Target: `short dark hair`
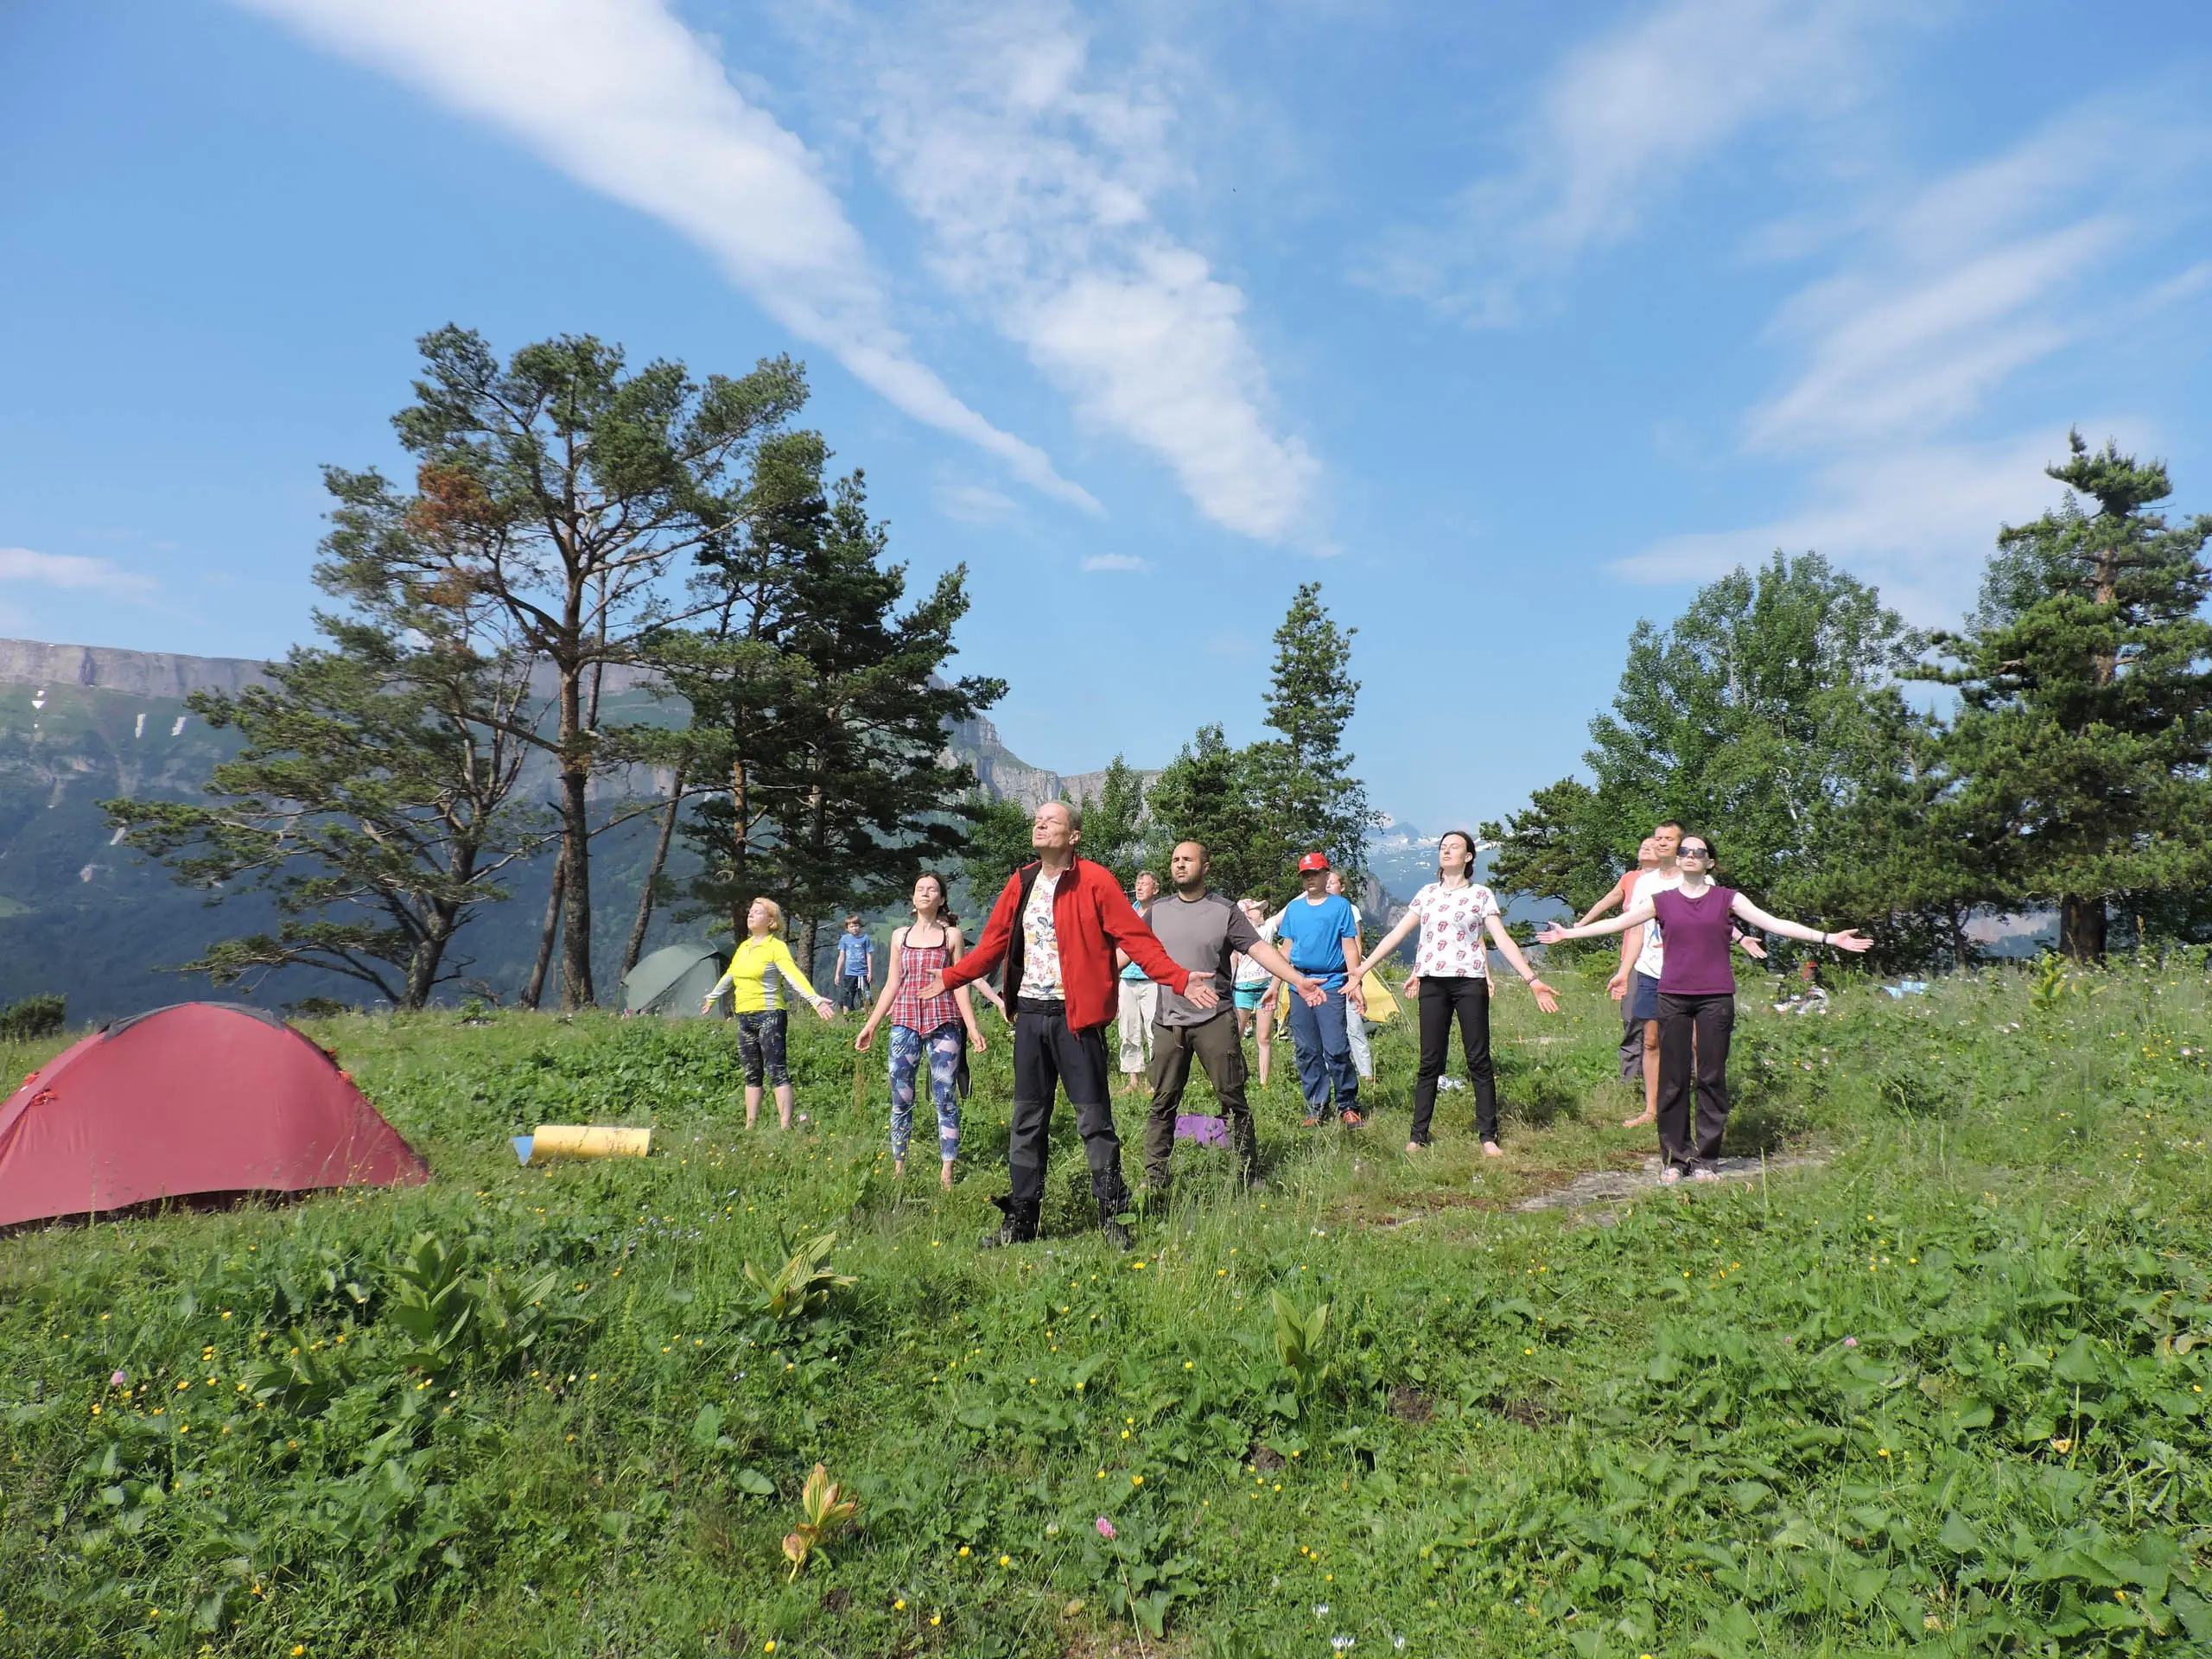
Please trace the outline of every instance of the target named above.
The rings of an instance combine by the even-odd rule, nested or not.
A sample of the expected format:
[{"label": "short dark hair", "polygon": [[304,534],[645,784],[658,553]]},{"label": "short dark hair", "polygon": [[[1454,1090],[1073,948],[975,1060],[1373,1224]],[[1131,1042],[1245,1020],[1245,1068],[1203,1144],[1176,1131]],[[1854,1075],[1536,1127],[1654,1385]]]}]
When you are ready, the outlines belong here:
[{"label": "short dark hair", "polygon": [[860,925],[862,919],[861,916],[856,914],[849,914],[845,917],[843,925],[849,927]]},{"label": "short dark hair", "polygon": [[1680,821],[1670,818],[1657,822],[1652,834],[1656,835],[1659,831],[1669,828],[1675,829],[1679,836],[1684,832],[1684,827]]}]

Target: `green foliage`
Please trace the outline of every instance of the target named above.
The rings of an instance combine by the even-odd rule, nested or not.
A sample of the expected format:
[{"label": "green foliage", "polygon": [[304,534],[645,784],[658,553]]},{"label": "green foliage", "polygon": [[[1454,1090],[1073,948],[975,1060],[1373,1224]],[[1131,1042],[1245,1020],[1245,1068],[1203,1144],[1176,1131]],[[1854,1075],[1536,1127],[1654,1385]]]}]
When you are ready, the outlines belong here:
[{"label": "green foliage", "polygon": [[966,805],[970,825],[967,844],[959,861],[977,926],[1014,871],[1034,857],[1030,837],[1033,814],[1019,802],[971,795]]},{"label": "green foliage", "polygon": [[1310,1393],[1320,1378],[1323,1363],[1319,1355],[1325,1336],[1332,1305],[1325,1300],[1307,1310],[1278,1291],[1271,1293],[1274,1348],[1281,1363],[1297,1377],[1300,1391]]},{"label": "green foliage", "polygon": [[1934,837],[1966,830],[1987,860],[1990,898],[2055,904],[2059,909],[2062,951],[2093,959],[2105,951],[2107,905],[2116,898],[2187,933],[2202,931],[2212,807],[2212,625],[2201,615],[2212,581],[2202,555],[2212,515],[2172,525],[2151,506],[2171,493],[2165,467],[2106,448],[2092,454],[2075,432],[2069,461],[2047,470],[2069,488],[2064,505],[2030,524],[2005,529],[1969,628],[1938,641],[1952,665],[1929,675],[1958,688],[1962,707],[1939,753],[1948,789],[1943,816],[1924,828]]},{"label": "green foliage", "polygon": [[205,787],[219,803],[205,806],[162,799],[112,799],[101,805],[128,844],[167,863],[175,880],[218,896],[268,893],[282,918],[276,930],[222,940],[181,969],[250,988],[276,969],[303,965],[346,976],[397,1007],[417,1008],[463,969],[448,953],[474,913],[509,896],[502,876],[540,844],[543,813],[515,798],[533,711],[528,655],[484,645],[484,610],[468,588],[429,586],[404,573],[402,512],[380,479],[332,473],[329,483],[340,504],[316,582],[352,606],[347,614],[316,617],[329,647],[298,648],[265,671],[270,683],[238,692],[197,691],[187,705],[218,729],[236,728],[244,746],[214,770]]},{"label": "green foliage", "polygon": [[1154,781],[1147,804],[1158,831],[1155,841],[1169,849],[1183,840],[1197,840],[1209,849],[1211,886],[1232,898],[1261,897],[1273,902],[1287,901],[1295,890],[1294,858],[1286,865],[1281,836],[1271,830],[1252,751],[1230,747],[1219,724],[1203,727]]},{"label": "green foliage", "polygon": [[1080,855],[1110,869],[1126,889],[1149,858],[1164,887],[1166,879],[1155,851],[1148,846],[1146,831],[1147,791],[1141,776],[1117,753],[1102,775],[1098,793],[1080,802],[1084,813]]},{"label": "green foliage", "polygon": [[[2201,1174],[2212,1124],[2212,995],[2197,954],[2117,971],[2059,965],[2070,990],[2037,1007],[2035,974],[1985,969],[1901,1001],[1844,986],[1822,1016],[1781,1016],[1748,991],[1736,1037],[1731,1148],[1769,1173],[1690,1192],[1644,1186],[1580,1209],[1519,1210],[1580,1173],[1617,1183],[1649,1143],[1620,1128],[1617,1006],[1572,980],[1554,1020],[1509,996],[1494,1009],[1508,1159],[1484,1159],[1452,1094],[1425,1160],[1300,1131],[1294,1090],[1255,1091],[1269,1185],[1242,1194],[1224,1152],[1179,1147],[1176,1206],[1122,1256],[1096,1240],[1073,1126],[1064,1127],[1039,1245],[976,1255],[1012,1084],[1003,1043],[977,1056],[964,1126],[972,1176],[950,1192],[889,1177],[879,1098],[852,1108],[849,1030],[809,1022],[791,1033],[800,1127],[741,1130],[741,1071],[726,1028],[647,1020],[342,1016],[328,1033],[365,1089],[439,1172],[426,1187],[11,1235],[0,1271],[0,1649],[412,1659],[528,1641],[543,1652],[1052,1653],[1151,1645],[1228,1655],[1351,1650],[1567,1654],[2183,1650],[2212,1637],[2202,1540],[2212,1529],[2212,1222]],[[523,1168],[504,1146],[517,1123],[604,1118],[611,1104],[652,1108],[655,1157]],[[1398,1023],[1375,1033],[1380,1129],[1407,1109],[1414,1045]],[[829,1542],[793,1580],[782,1541],[810,1524]],[[830,1232],[851,1285],[819,1301]],[[544,1321],[525,1350],[495,1334],[505,1318]]]},{"label": "green foliage", "polygon": [[511,658],[545,664],[554,683],[549,720],[514,729],[556,767],[564,875],[560,918],[563,1006],[572,1009],[594,1002],[588,780],[652,740],[600,727],[600,695],[608,667],[636,662],[646,635],[711,608],[711,597],[672,607],[664,580],[687,558],[715,556],[753,509],[753,461],[805,403],[804,374],[789,359],[765,359],[746,376],[693,381],[681,364],[658,359],[632,372],[620,349],[588,336],[563,336],[521,346],[503,365],[480,334],[451,325],[423,337],[416,401],[393,417],[401,443],[419,465],[415,493],[403,496],[374,474],[331,474],[360,532],[334,549],[323,578],[336,590],[370,594],[396,585],[439,603],[467,604]]},{"label": "green foliage", "polygon": [[815,1553],[828,1554],[823,1546],[849,1526],[857,1516],[858,1504],[839,1484],[830,1481],[825,1465],[817,1462],[808,1477],[801,1495],[801,1522],[783,1541],[783,1552],[791,1563],[790,1579],[794,1581]]},{"label": "green foliage", "polygon": [[1296,855],[1317,848],[1328,853],[1333,864],[1351,872],[1363,868],[1365,835],[1376,821],[1362,784],[1352,771],[1355,757],[1344,748],[1344,734],[1355,711],[1359,683],[1350,673],[1351,639],[1358,630],[1338,626],[1320,601],[1320,583],[1301,583],[1274,637],[1276,653],[1264,706],[1266,724],[1281,735],[1254,747],[1251,764],[1273,837],[1282,846],[1287,863],[1294,864]]},{"label": "green foliage", "polygon": [[1829,873],[1862,865],[1875,838],[1852,833],[1853,814],[1891,788],[1927,722],[1905,705],[1896,682],[1918,661],[1923,642],[1866,586],[1812,552],[1793,558],[1780,553],[1755,572],[1739,569],[1703,588],[1668,627],[1637,625],[1611,711],[1592,721],[1593,787],[1568,779],[1535,793],[1529,808],[1483,833],[1502,842],[1492,868],[1494,886],[1555,898],[1580,912],[1610,887],[1656,823],[1670,817],[1720,838],[1725,880],[1789,912],[1792,905],[1827,899]]},{"label": "green foliage", "polygon": [[827,1266],[838,1236],[832,1230],[800,1243],[785,1238],[785,1260],[779,1268],[765,1271],[748,1261],[744,1264],[743,1276],[758,1294],[757,1309],[779,1325],[798,1324],[823,1312],[834,1294],[849,1289],[858,1282],[855,1277],[836,1274]]},{"label": "green foliage", "polygon": [[0,1042],[25,1043],[39,1041],[60,1033],[66,1022],[66,998],[60,995],[43,994],[20,999],[0,1009]]}]

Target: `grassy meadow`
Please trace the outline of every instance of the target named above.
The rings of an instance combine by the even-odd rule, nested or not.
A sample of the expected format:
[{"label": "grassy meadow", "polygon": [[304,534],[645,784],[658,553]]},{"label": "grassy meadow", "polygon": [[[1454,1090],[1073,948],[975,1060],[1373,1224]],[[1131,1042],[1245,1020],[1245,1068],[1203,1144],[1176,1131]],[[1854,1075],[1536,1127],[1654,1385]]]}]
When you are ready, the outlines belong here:
[{"label": "grassy meadow", "polygon": [[[1302,1133],[1286,1044],[1261,1116],[1268,1188],[1233,1194],[1223,1151],[1179,1148],[1178,1194],[1116,1255],[1090,1230],[1081,1151],[1062,1109],[1042,1243],[979,1256],[1003,1178],[1009,1054],[998,1024],[968,1108],[963,1179],[940,1192],[925,1103],[912,1175],[891,1178],[880,1052],[855,1068],[851,1024],[794,1020],[802,1126],[744,1132],[731,1027],[519,1015],[333,1020],[313,1027],[437,1171],[426,1188],[20,1233],[0,1240],[0,1651],[11,1655],[460,1656],[1440,1656],[2212,1651],[2212,1272],[2206,964],[2195,959],[2080,976],[1985,969],[1901,1001],[1855,987],[1824,1016],[1785,1017],[1747,995],[1736,1045],[1731,1151],[1768,1160],[1765,1178],[1527,1211],[1516,1203],[1649,1154],[1613,1058],[1618,1013],[1589,979],[1547,1020],[1512,987],[1497,1015],[1508,1157],[1479,1157],[1467,1091],[1444,1094],[1433,1154],[1402,1153],[1414,1056],[1402,1022],[1377,1033],[1377,1114],[1365,1132]],[[654,1124],[650,1160],[519,1168],[505,1138],[543,1121]],[[791,1569],[815,1464],[859,1503]],[[1119,1107],[1132,1181],[1141,1106]],[[789,1259],[833,1231],[826,1267]],[[59,1046],[6,1055],[17,1077]]]}]

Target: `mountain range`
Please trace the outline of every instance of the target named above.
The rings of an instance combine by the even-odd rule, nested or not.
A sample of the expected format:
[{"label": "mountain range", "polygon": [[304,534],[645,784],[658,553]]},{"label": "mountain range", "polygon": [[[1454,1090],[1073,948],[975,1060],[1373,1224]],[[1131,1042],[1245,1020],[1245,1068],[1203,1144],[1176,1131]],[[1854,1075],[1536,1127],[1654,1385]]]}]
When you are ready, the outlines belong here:
[{"label": "mountain range", "polygon": [[[0,639],[0,1002],[43,992],[66,995],[72,1021],[107,1017],[207,993],[206,981],[168,970],[200,955],[213,939],[256,931],[275,920],[265,898],[239,893],[211,906],[207,896],[176,886],[162,867],[120,844],[97,804],[117,796],[198,800],[214,767],[238,750],[238,734],[212,728],[184,703],[198,690],[234,692],[264,679],[261,662]],[[484,907],[460,938],[468,976],[490,995],[511,1001],[527,978],[536,950],[551,855],[515,876],[513,899]],[[652,848],[652,823],[639,818],[595,838],[593,864],[595,973],[602,999],[611,995]],[[1007,749],[988,718],[951,728],[947,741],[994,796],[1025,803],[1097,794],[1102,773],[1065,774],[1027,763]],[[365,989],[322,971],[289,969],[256,987],[252,999],[275,1006],[315,995],[357,1000]],[[635,671],[610,670],[603,689],[602,717],[608,721],[652,718],[664,707]],[[608,802],[664,793],[668,779],[618,774],[594,782],[598,798]],[[657,912],[646,948],[696,933],[701,923],[677,924],[665,909]],[[531,792],[550,797],[553,774],[546,764],[524,780]]]}]

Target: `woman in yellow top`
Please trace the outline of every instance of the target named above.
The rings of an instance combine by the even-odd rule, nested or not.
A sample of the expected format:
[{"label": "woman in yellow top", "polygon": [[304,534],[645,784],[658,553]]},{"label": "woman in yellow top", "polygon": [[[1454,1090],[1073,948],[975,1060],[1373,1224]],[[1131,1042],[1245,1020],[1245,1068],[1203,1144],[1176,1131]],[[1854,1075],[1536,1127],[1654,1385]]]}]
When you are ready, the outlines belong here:
[{"label": "woman in yellow top", "polygon": [[825,1021],[833,1017],[832,1003],[814,990],[779,936],[784,919],[779,905],[767,898],[755,898],[747,912],[747,937],[734,953],[728,968],[702,1001],[702,1014],[708,1012],[727,988],[730,991],[746,1076],[746,1125],[753,1128],[761,1103],[764,1077],[773,1084],[781,1128],[791,1128],[794,1098],[786,1063],[787,1011],[779,979],[798,991]]}]

